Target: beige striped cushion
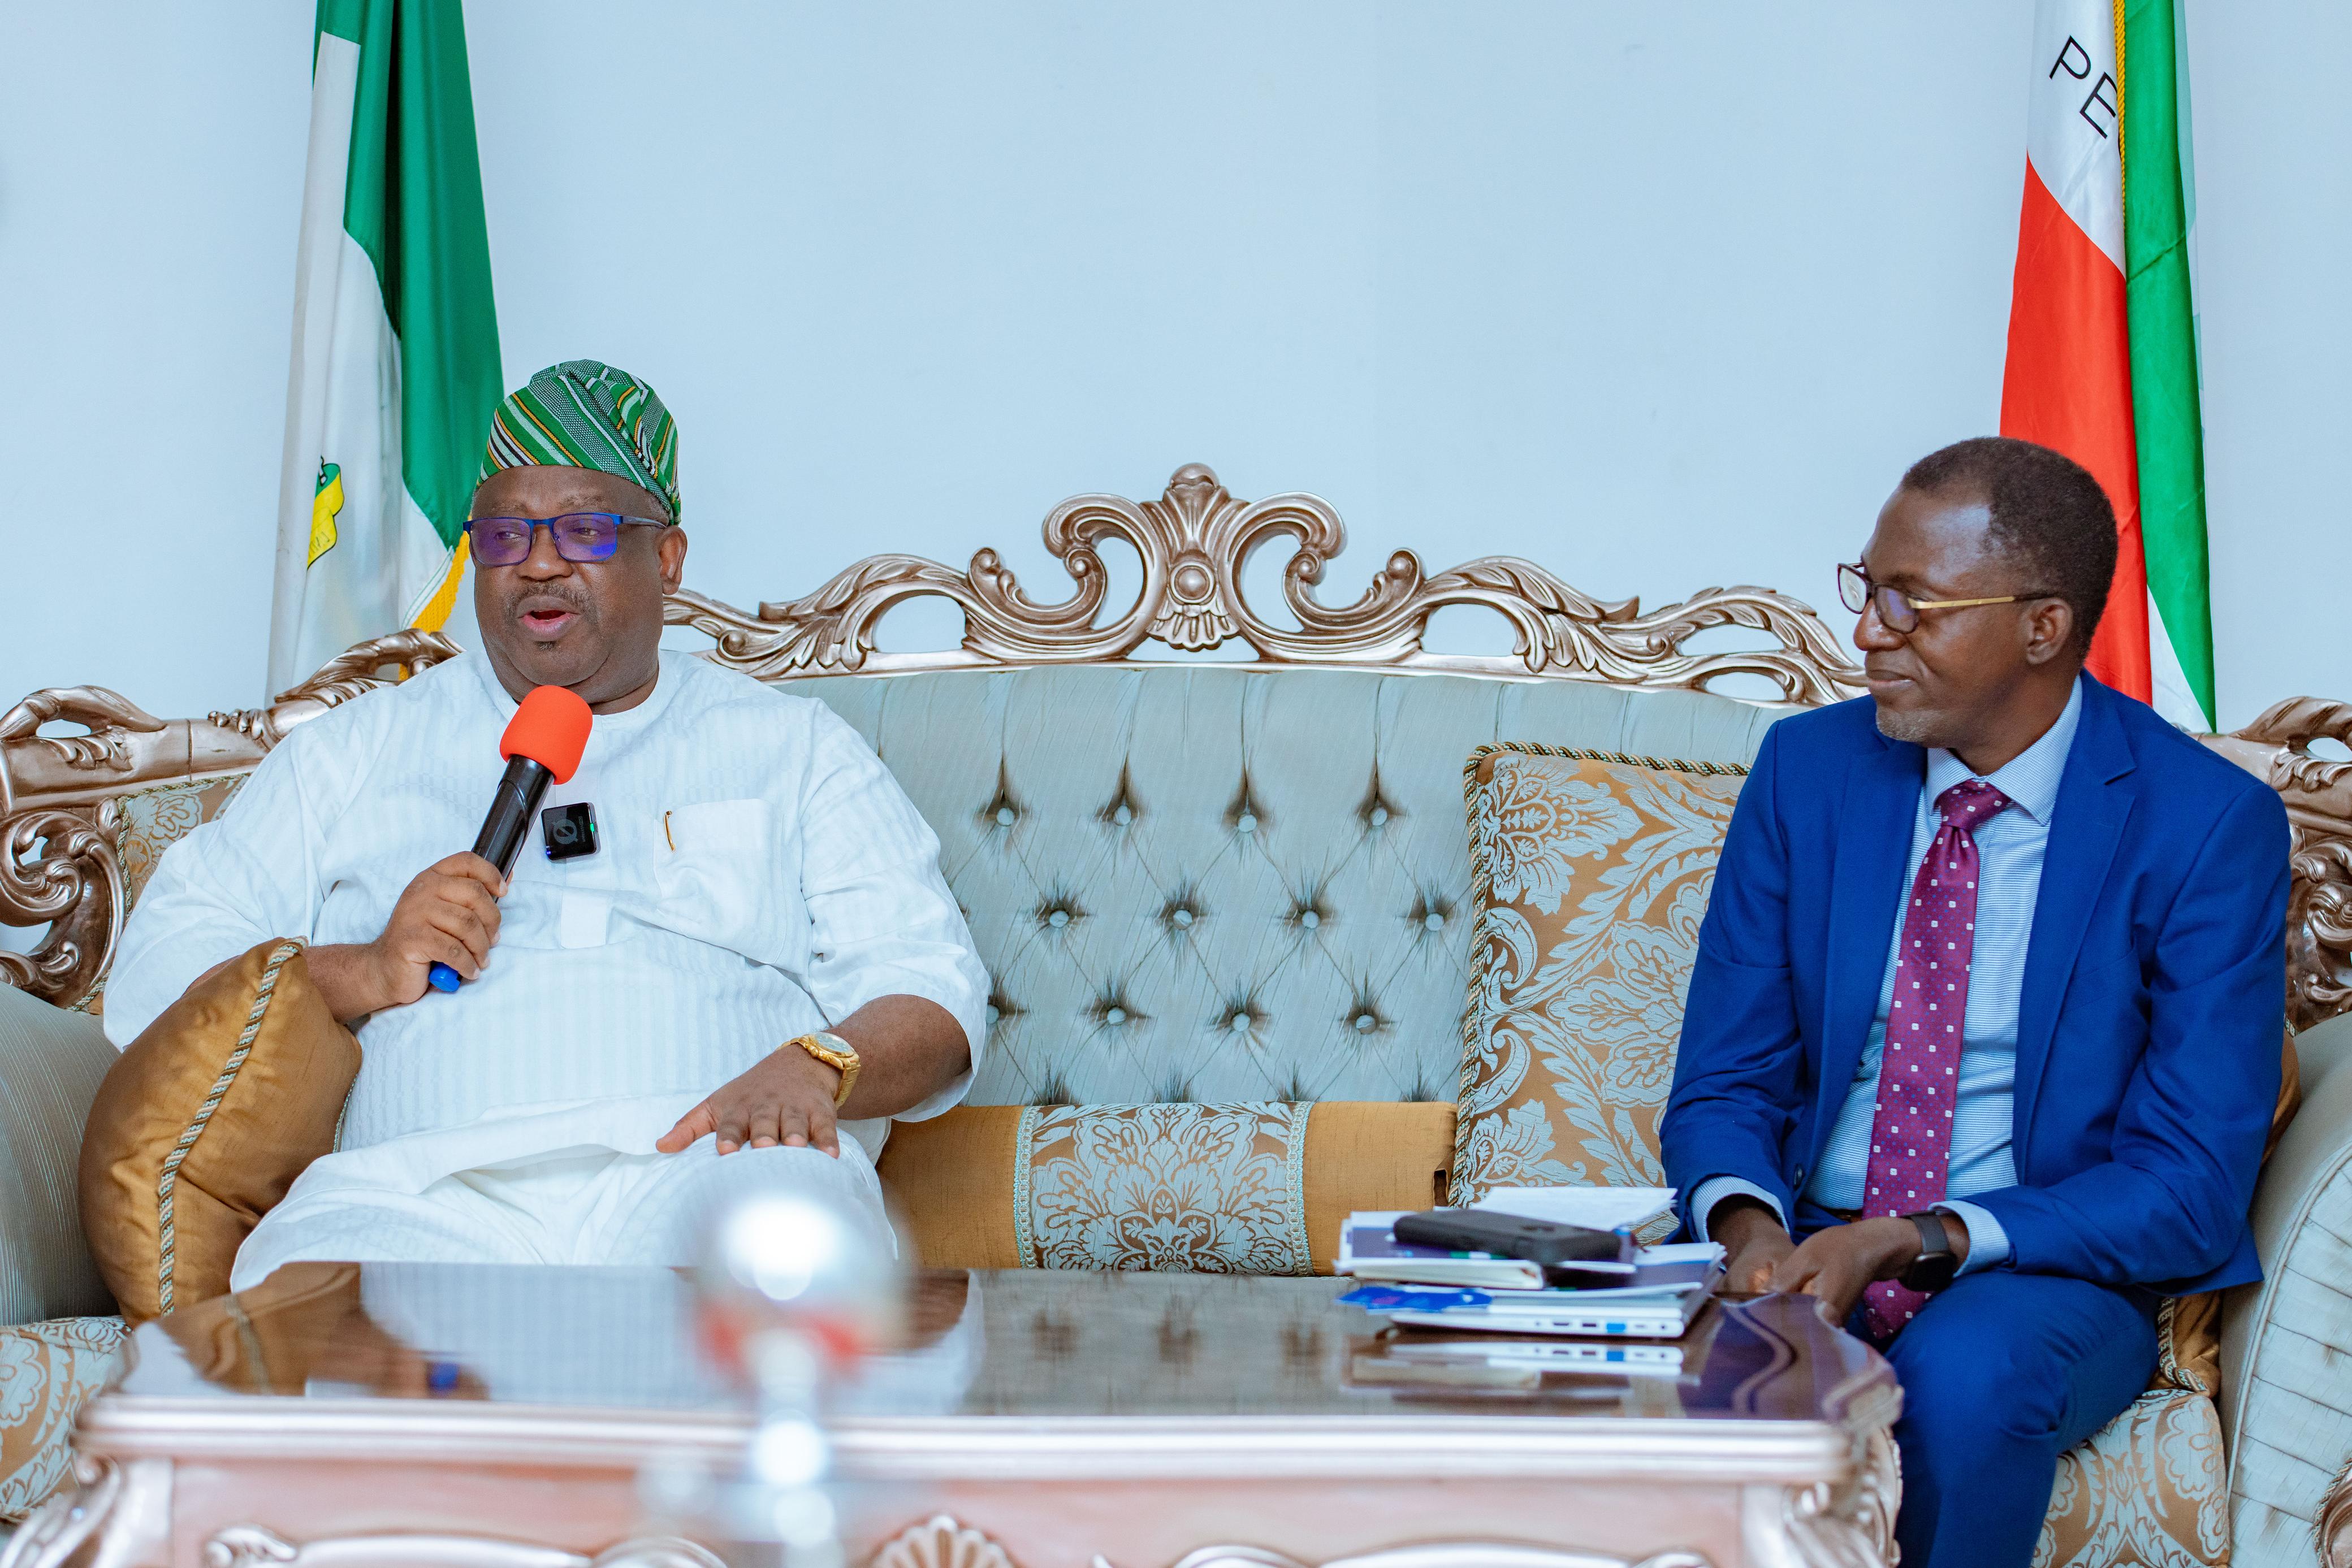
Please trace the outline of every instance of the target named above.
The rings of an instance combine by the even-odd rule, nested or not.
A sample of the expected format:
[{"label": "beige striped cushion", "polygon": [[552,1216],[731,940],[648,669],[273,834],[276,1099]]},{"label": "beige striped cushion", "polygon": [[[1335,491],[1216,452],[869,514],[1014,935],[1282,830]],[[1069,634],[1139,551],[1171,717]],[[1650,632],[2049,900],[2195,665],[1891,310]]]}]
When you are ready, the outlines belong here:
[{"label": "beige striped cushion", "polygon": [[[2312,1560],[2312,1531],[2329,1485],[2352,1455],[2352,1171],[2342,1161],[2315,1194],[2312,1207],[2260,1295],[2261,1322],[2248,1325],[2255,1336],[2236,1411],[2231,1494],[2238,1530],[2305,1563]],[[2269,1561],[2268,1551],[2248,1551],[2247,1562]]]},{"label": "beige striped cushion", "polygon": [[2352,1457],[2352,1015],[2317,1026],[2298,1038],[2305,1102],[2264,1172],[2252,1218],[2267,1276],[2262,1284],[2231,1292],[2225,1302],[2221,1416],[2229,1437],[2230,1489],[2236,1563],[2310,1565],[2315,1560],[2314,1530],[2332,1484]]},{"label": "beige striped cushion", "polygon": [[50,1318],[110,1313],[114,1305],[85,1246],[76,1201],[76,1162],[87,1111],[116,1054],[95,1019],[58,1008],[12,988],[0,987],[0,1323],[14,1324]]}]

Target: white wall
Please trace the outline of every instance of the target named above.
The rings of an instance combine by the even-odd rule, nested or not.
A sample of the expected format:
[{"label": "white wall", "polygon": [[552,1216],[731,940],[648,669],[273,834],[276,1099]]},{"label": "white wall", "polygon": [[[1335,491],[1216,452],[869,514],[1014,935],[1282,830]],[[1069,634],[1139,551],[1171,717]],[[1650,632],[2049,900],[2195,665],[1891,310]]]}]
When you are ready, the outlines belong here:
[{"label": "white wall", "polygon": [[[995,543],[1041,597],[1064,591],[1034,530],[1052,502],[1083,488],[1153,496],[1179,463],[1205,460],[1243,497],[1307,487],[1339,505],[1356,539],[1326,590],[1350,598],[1398,544],[1437,567],[1487,550],[1530,555],[1593,593],[1663,601],[1721,581],[1776,585],[1836,613],[1829,579],[1908,459],[1995,423],[2021,160],[2030,0],[1959,6],[1317,3],[622,5],[616,0],[476,0],[467,18],[509,380],[553,360],[591,354],[647,376],[681,418],[691,585],[740,603],[799,593],[863,553],[903,548],[956,561]],[[312,7],[288,0],[197,7],[0,1],[0,524],[7,549],[0,702],[36,685],[99,682],[170,716],[260,698]],[[2283,57],[2317,81],[2352,61],[2352,12],[2308,0],[2190,0],[2221,716],[2231,725],[2294,692],[2352,695],[2352,657],[2330,613],[2352,584],[2326,452],[2347,422],[2347,100],[2280,87]]]}]

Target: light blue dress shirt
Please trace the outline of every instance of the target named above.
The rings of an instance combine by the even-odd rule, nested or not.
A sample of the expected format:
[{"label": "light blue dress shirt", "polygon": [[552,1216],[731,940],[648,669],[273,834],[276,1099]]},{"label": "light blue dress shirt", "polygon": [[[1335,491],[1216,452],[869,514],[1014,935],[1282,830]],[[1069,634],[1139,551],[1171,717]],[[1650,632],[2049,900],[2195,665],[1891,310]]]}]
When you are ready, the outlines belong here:
[{"label": "light blue dress shirt", "polygon": [[[1980,859],[1975,936],[1950,1142],[1946,1200],[1933,1207],[1958,1217],[1968,1228],[1970,1246],[1963,1274],[1991,1267],[2009,1257],[2010,1242],[1996,1218],[1966,1197],[2017,1183],[2011,1145],[2015,1059],[2021,983],[2052,815],[2084,702],[2079,680],[2067,704],[2052,727],[2017,758],[1984,779],[2012,802],[1973,831]],[[1853,1211],[1863,1205],[1886,1023],[1891,1009],[1903,925],[1899,905],[1874,1019],[1851,1086],[1803,1196],[1824,1208]],[[1942,822],[1936,800],[1952,786],[1978,777],[1951,751],[1928,749],[1904,883],[1909,888]],[[1752,1195],[1780,1213],[1779,1202],[1748,1182],[1725,1176],[1702,1184],[1690,1208],[1701,1233],[1715,1205],[1736,1194]]]}]

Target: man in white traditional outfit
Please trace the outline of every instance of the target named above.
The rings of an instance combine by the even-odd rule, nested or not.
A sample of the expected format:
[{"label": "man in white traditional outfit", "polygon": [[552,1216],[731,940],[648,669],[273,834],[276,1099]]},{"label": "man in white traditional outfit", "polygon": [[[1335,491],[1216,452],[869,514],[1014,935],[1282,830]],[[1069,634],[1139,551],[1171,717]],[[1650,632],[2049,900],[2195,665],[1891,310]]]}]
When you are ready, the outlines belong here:
[{"label": "man in white traditional outfit", "polygon": [[[887,1228],[874,1166],[892,1118],[922,1119],[961,1100],[983,1041],[987,979],[938,864],[939,842],[870,748],[829,709],[658,646],[663,595],[678,585],[688,546],[678,517],[674,423],[650,389],[625,373],[583,360],[544,371],[499,409],[467,524],[482,647],[304,723],[274,749],[222,817],[171,848],[129,921],[104,1019],[120,1047],[215,966],[272,936],[305,936],[312,981],[364,1047],[335,1153],[316,1162],[247,1239],[234,1266],[236,1290],[295,1260],[677,1264],[690,1260],[701,1217],[719,1197],[750,1185],[829,1189]],[[528,841],[506,886],[488,862],[450,849],[472,841],[502,769],[498,742],[521,695],[541,684],[572,688],[595,715],[582,766],[544,804],[592,807],[597,852],[558,862]],[[436,961],[463,977],[453,995],[427,984]]]}]

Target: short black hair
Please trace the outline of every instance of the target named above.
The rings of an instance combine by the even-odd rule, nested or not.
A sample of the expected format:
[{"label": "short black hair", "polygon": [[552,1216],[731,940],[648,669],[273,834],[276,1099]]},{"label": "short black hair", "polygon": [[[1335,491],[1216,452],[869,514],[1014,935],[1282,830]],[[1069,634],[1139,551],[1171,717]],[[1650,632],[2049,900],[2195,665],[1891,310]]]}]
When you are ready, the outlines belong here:
[{"label": "short black hair", "polygon": [[1904,476],[1901,487],[1927,495],[1969,494],[1984,499],[1990,512],[1990,533],[1993,545],[2019,559],[2029,580],[2018,585],[2066,600],[2074,612],[2076,649],[2085,652],[2105,606],[2117,559],[2116,522],[2113,507],[2100,484],[2086,469],[2059,452],[2031,442],[2007,437],[1978,437],[1952,444],[1916,462]]}]

